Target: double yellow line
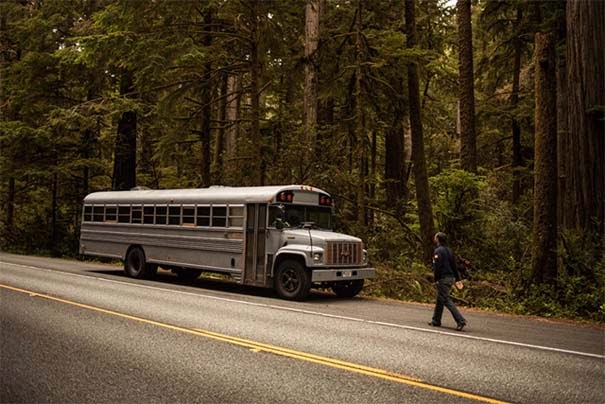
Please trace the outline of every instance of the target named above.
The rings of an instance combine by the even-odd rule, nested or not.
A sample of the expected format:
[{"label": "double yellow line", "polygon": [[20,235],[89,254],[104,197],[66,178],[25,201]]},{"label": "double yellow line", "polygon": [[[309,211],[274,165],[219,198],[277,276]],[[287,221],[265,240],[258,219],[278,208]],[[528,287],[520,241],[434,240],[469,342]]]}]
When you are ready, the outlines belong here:
[{"label": "double yellow line", "polygon": [[389,381],[408,385],[424,389],[464,398],[471,400],[493,404],[507,404],[506,402],[487,397],[434,385],[412,377],[383,370],[343,361],[261,343],[200,329],[181,327],[105,309],[27,290],[6,285],[0,284],[1,288],[42,298],[57,302],[118,317],[198,336],[207,338],[247,348],[256,352],[264,352],[339,369],[350,372],[378,378]]}]

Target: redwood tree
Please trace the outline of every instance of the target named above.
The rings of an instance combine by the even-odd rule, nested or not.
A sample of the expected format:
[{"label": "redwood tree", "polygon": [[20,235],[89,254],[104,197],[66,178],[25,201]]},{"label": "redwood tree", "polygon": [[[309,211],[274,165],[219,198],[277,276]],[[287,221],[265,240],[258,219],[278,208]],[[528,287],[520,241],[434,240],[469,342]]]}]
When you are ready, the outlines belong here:
[{"label": "redwood tree", "polygon": [[605,2],[598,1],[570,0],[567,4],[567,80],[568,102],[568,141],[564,143],[568,149],[562,157],[565,159],[565,199],[563,205],[565,227],[583,230],[594,230],[603,237],[605,233],[605,161],[605,121],[604,117],[605,93],[605,51],[603,47],[605,40]]},{"label": "redwood tree", "polygon": [[532,271],[532,278],[537,283],[550,283],[556,278],[557,268],[556,243],[557,239],[557,153],[556,94],[556,63],[554,41],[550,34],[537,33],[535,39],[535,146],[534,169],[534,209]]},{"label": "redwood tree", "polygon": [[362,8],[363,2],[358,0],[355,21],[355,37],[354,41],[355,47],[355,95],[355,158],[358,164],[357,193],[357,221],[363,228],[367,223],[366,208],[367,204],[366,197],[366,178],[365,165],[367,158],[367,136],[364,125],[363,98],[362,82],[363,76],[364,48],[362,34]]},{"label": "redwood tree", "polygon": [[317,84],[318,78],[317,57],[317,53],[320,31],[320,4],[319,0],[307,0],[305,8],[305,26],[304,67],[304,105],[303,109],[304,121],[305,141],[309,143],[309,147],[314,142],[317,123]]},{"label": "redwood tree", "polygon": [[[122,113],[118,123],[116,140],[115,145],[113,179],[112,190],[128,190],[136,186],[136,144],[137,122],[137,113],[133,110]],[[123,71],[120,82],[120,95],[127,96],[133,92],[134,88],[132,73],[129,71]]]},{"label": "redwood tree", "polygon": [[[523,19],[523,14],[521,5],[517,5],[516,18],[514,25],[515,33],[513,40],[514,53],[513,62],[513,73],[512,92],[510,100],[512,111],[516,109],[519,103],[520,78],[521,68],[522,39],[520,29]],[[513,157],[512,161],[513,173],[513,177],[512,200],[513,204],[518,204],[521,193],[521,179],[520,170],[523,164],[521,137],[521,126],[517,117],[513,116],[511,123],[513,149],[512,147]]]},{"label": "redwood tree", "polygon": [[[421,235],[423,247],[423,256],[425,261],[429,261],[432,254],[432,238],[434,230],[434,226],[430,196],[428,179],[424,149],[423,129],[421,115],[419,88],[419,81],[416,63],[413,61],[407,65],[410,117],[410,122],[412,141],[412,156],[420,225]],[[412,49],[416,44],[415,0],[406,0],[405,5],[405,14],[407,41],[407,48]]]},{"label": "redwood tree", "polygon": [[[199,136],[201,143],[201,165],[200,169],[201,173],[201,187],[209,187],[211,183],[211,128],[212,110],[211,106],[213,85],[212,87],[212,63],[208,60],[204,65],[202,74],[201,93],[201,99],[204,103],[201,113],[201,128]],[[211,28],[213,20],[213,12],[212,8],[208,8],[204,13],[204,20],[205,30],[209,32]],[[213,39],[211,33],[204,33],[202,40],[203,46],[207,48],[211,47]]]},{"label": "redwood tree", "polygon": [[471,0],[458,0],[456,5],[457,13],[458,34],[459,48],[459,102],[460,124],[460,157],[462,169],[475,173],[477,170],[477,158],[475,124],[475,110],[474,87],[472,33],[471,14]]}]

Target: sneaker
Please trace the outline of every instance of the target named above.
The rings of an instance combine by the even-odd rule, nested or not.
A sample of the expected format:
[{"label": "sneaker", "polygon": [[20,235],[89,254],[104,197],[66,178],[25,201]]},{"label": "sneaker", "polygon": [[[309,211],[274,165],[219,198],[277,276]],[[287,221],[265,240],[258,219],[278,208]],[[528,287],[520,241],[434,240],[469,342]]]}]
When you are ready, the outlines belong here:
[{"label": "sneaker", "polygon": [[442,326],[441,325],[440,323],[436,323],[432,321],[428,323],[429,326],[438,327]]},{"label": "sneaker", "polygon": [[456,330],[458,331],[462,331],[463,329],[466,325],[467,324],[466,321],[464,321],[457,323],[457,325]]}]

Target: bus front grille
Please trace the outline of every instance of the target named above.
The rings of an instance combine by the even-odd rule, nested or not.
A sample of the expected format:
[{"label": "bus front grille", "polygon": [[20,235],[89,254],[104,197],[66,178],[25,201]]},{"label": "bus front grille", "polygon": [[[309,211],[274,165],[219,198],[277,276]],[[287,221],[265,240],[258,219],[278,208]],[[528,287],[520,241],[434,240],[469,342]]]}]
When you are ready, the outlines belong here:
[{"label": "bus front grille", "polygon": [[327,242],[326,263],[328,265],[358,265],[362,263],[362,244],[357,242]]}]

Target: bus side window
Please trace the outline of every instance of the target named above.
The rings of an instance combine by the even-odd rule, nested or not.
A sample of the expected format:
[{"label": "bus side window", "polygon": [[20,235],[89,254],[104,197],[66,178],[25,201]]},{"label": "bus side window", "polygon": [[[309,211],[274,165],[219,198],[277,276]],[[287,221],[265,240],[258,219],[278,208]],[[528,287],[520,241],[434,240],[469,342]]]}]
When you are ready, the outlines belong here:
[{"label": "bus side window", "polygon": [[198,206],[197,209],[197,226],[209,226],[210,224],[210,207],[208,206]]},{"label": "bus side window", "polygon": [[142,223],[142,210],[141,206],[133,206],[132,209],[132,223],[138,224]]},{"label": "bus side window", "polygon": [[167,219],[167,207],[165,206],[157,206],[156,209],[155,223],[158,224],[166,224],[167,222],[166,217]]},{"label": "bus side window", "polygon": [[169,209],[169,223],[167,224],[174,225],[180,225],[181,223],[181,207],[179,206],[170,206]]},{"label": "bus side window", "polygon": [[113,206],[109,206],[105,208],[105,221],[108,222],[116,222],[117,220],[117,207]]},{"label": "bus side window", "polygon": [[104,220],[104,206],[94,206],[93,209],[93,221],[96,222],[103,222]]},{"label": "bus side window", "polygon": [[213,206],[212,211],[212,227],[226,227],[226,223],[227,209],[226,207],[217,207]]},{"label": "bus side window", "polygon": [[144,206],[143,211],[143,223],[146,224],[154,224],[154,206]]},{"label": "bus side window", "polygon": [[130,206],[119,206],[118,209],[118,222],[121,223],[130,223]]},{"label": "bus side window", "polygon": [[231,207],[230,205],[229,210],[229,222],[228,227],[241,227],[243,226],[243,222],[244,208],[240,206],[235,207],[237,206]]},{"label": "bus side window", "polygon": [[191,226],[195,225],[195,208],[193,207],[183,207],[182,210],[182,224]]},{"label": "bus side window", "polygon": [[93,210],[92,206],[89,205],[84,207],[84,216],[83,220],[84,222],[88,222],[92,221],[92,210]]}]

